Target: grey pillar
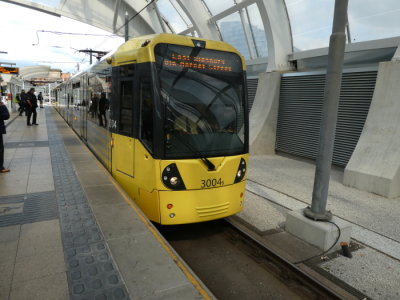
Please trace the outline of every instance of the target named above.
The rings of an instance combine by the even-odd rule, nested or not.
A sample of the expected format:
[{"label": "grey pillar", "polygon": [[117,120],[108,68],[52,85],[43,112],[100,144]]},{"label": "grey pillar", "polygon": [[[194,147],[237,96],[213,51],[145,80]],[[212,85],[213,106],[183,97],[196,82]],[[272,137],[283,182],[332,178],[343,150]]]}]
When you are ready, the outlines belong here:
[{"label": "grey pillar", "polygon": [[324,100],[320,134],[319,151],[317,161],[311,207],[306,208],[304,211],[305,216],[315,220],[328,220],[332,218],[331,212],[326,210],[328,192],[335,134],[339,99],[343,65],[344,51],[346,40],[345,28],[347,20],[347,12],[348,0],[335,0],[335,7],[332,34],[330,38],[328,62],[324,95]]},{"label": "grey pillar", "polygon": [[124,26],[125,32],[125,41],[128,41],[129,39],[129,16],[127,10],[125,13],[125,22]]}]

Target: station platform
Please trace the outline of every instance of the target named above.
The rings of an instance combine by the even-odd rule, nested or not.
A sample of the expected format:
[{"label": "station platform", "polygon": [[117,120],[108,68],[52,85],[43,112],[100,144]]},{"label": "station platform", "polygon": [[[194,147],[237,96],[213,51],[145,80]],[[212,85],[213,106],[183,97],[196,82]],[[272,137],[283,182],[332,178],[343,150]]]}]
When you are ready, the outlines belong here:
[{"label": "station platform", "polygon": [[38,126],[26,126],[26,118],[13,112],[11,118],[6,122],[7,134],[3,136],[5,145],[5,166],[12,172],[0,174],[0,299],[192,299],[213,299],[212,295],[157,231],[52,107],[48,106],[44,109],[38,109]]},{"label": "station platform", "polygon": [[332,167],[327,207],[337,219],[346,221],[351,224],[351,246],[352,259],[341,255],[340,251],[329,255],[322,255],[320,250],[296,238],[285,231],[286,214],[290,211],[303,209],[311,204],[315,170],[315,162],[284,155],[260,155],[250,157],[246,196],[245,209],[238,215],[245,221],[255,227],[266,240],[289,259],[294,264],[302,265],[306,263],[321,275],[349,289],[356,295],[356,299],[400,299],[400,227],[399,223],[400,209],[400,198],[390,199],[342,185],[343,169]]}]

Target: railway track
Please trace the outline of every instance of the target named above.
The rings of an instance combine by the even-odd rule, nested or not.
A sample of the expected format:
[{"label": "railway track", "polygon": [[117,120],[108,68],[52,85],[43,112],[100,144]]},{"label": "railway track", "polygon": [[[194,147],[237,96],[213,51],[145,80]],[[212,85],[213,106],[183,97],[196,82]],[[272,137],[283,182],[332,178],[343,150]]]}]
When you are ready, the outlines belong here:
[{"label": "railway track", "polygon": [[173,247],[192,269],[218,300],[253,299],[360,299],[322,276],[304,264],[293,264],[267,245],[263,238],[238,221],[238,218],[232,217],[227,219],[204,223],[175,226],[159,226],[160,231]]}]

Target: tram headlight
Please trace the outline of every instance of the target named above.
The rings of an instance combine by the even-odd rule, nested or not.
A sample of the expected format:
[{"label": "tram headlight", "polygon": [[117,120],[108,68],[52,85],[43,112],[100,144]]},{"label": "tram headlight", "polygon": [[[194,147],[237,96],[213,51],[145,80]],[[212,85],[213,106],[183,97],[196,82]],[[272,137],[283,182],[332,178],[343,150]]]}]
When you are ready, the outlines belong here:
[{"label": "tram headlight", "polygon": [[247,165],[246,167],[246,162],[242,157],[236,175],[236,177],[234,183],[238,183],[239,182],[245,177]]},{"label": "tram headlight", "polygon": [[175,163],[173,163],[165,167],[165,168],[162,173],[162,180],[165,186],[171,189],[176,190],[185,190],[186,188],[179,172],[177,167]]},{"label": "tram headlight", "polygon": [[171,177],[170,180],[170,184],[174,186],[178,185],[179,183],[179,179],[176,177]]}]

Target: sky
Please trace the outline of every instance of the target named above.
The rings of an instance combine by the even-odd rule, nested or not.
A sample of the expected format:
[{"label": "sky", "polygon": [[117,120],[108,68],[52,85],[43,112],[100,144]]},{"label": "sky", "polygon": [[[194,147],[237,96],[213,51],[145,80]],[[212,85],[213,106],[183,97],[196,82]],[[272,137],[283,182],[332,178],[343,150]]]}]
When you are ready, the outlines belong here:
[{"label": "sky", "polygon": [[[125,39],[118,37],[108,37],[112,34],[105,31],[89,25],[64,17],[57,17],[34,10],[11,4],[0,1],[0,12],[1,16],[0,31],[0,52],[9,52],[5,54],[0,53],[0,62],[5,62],[16,63],[17,67],[36,65],[42,65],[49,66],[54,69],[60,69],[64,72],[76,72],[78,63],[81,71],[89,66],[89,56],[83,53],[76,51],[91,48],[95,50],[108,51],[116,49],[119,45],[123,43]],[[41,32],[41,30],[71,33],[92,34],[108,35],[106,36],[88,36],[64,35]]]},{"label": "sky", "polygon": [[[324,47],[328,46],[330,36],[332,29],[332,25],[334,6],[335,1],[331,0],[285,0],[286,5],[290,19],[293,38],[294,47],[300,50],[307,50]],[[400,0],[349,0],[348,7],[348,16],[352,42],[359,42],[400,36]]]}]

